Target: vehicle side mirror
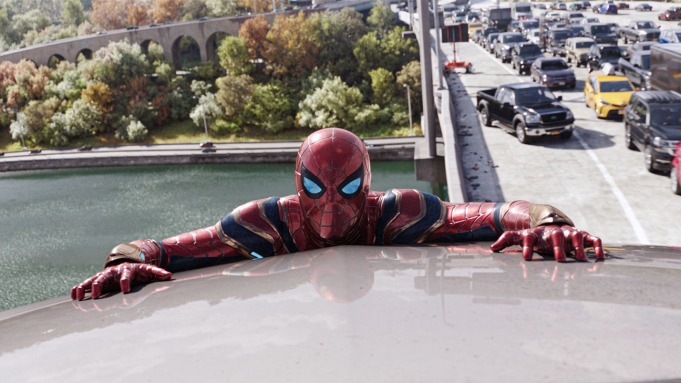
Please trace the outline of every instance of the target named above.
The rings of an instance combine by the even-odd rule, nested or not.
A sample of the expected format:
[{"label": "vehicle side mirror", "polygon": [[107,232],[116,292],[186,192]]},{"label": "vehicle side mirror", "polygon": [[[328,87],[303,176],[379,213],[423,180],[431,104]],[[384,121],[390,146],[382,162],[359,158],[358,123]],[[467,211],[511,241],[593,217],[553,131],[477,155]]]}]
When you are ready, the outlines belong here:
[{"label": "vehicle side mirror", "polygon": [[558,97],[557,95],[557,101],[562,101],[563,99],[563,97],[559,95]]},{"label": "vehicle side mirror", "polygon": [[502,107],[507,108],[511,106],[512,105],[508,102],[504,102],[502,105]]}]

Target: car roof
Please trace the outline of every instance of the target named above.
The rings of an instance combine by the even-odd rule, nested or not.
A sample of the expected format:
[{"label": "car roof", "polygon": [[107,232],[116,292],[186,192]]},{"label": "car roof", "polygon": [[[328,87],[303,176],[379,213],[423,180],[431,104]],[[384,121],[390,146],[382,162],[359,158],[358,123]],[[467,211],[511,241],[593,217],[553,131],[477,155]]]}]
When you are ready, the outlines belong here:
[{"label": "car roof", "polygon": [[3,382],[48,381],[52,382],[135,381],[166,382],[208,381],[297,382],[515,382],[671,381],[681,376],[677,352],[681,347],[681,305],[681,248],[647,246],[604,246],[609,256],[604,262],[554,262],[552,258],[536,256],[533,262],[523,261],[519,250],[492,254],[489,242],[437,246],[343,246],[175,273],[171,281],[135,286],[131,294],[114,294],[99,300],[72,301],[68,296],[0,313],[0,366]]},{"label": "car roof", "polygon": [[527,89],[541,87],[546,87],[543,85],[531,82],[518,82],[520,83],[504,84],[503,86],[510,89],[516,90],[523,89]]},{"label": "car roof", "polygon": [[634,94],[640,99],[648,103],[653,104],[660,104],[677,103],[681,102],[681,94],[673,91],[666,91],[657,90],[653,91],[637,92]]},{"label": "car roof", "polygon": [[597,81],[601,82],[622,81],[629,81],[629,80],[626,76],[620,75],[610,75],[603,73],[594,72],[591,76],[597,79]]}]

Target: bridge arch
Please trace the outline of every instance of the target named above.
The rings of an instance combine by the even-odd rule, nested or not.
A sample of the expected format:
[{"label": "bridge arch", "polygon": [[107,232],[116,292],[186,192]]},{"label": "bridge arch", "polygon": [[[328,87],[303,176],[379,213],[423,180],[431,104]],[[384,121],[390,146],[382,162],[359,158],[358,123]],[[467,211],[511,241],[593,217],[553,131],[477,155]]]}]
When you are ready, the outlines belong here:
[{"label": "bridge arch", "polygon": [[172,44],[172,64],[177,69],[188,68],[197,65],[202,61],[205,61],[205,54],[201,54],[206,50],[201,48],[203,44],[201,44],[193,37],[189,35],[183,35],[175,39]]},{"label": "bridge arch", "polygon": [[91,60],[93,56],[94,52],[90,49],[88,48],[84,48],[77,53],[74,61],[78,64],[79,63],[85,60]]},{"label": "bridge arch", "polygon": [[67,60],[66,59],[66,58],[60,54],[56,53],[50,56],[47,61],[47,66],[53,69],[59,64],[59,62]]}]

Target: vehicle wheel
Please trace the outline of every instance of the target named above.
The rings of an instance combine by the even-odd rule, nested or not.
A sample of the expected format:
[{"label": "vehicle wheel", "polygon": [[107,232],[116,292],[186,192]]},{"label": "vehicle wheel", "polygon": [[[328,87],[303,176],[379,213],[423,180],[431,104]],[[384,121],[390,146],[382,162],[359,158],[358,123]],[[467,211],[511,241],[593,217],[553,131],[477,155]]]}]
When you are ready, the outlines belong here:
[{"label": "vehicle wheel", "polygon": [[630,126],[625,124],[625,144],[628,149],[632,150],[636,150],[637,148],[634,143],[633,140],[631,133],[631,129]]},{"label": "vehicle wheel", "polygon": [[480,115],[483,125],[487,127],[491,127],[493,122],[490,115],[489,114],[488,108],[486,106],[482,106],[479,111]]},{"label": "vehicle wheel", "polygon": [[525,125],[523,121],[518,121],[515,126],[515,128],[516,136],[519,141],[524,144],[528,144],[530,141],[529,135],[528,137],[525,130]]},{"label": "vehicle wheel", "polygon": [[676,167],[672,167],[670,174],[671,188],[672,192],[678,195],[681,195],[681,186],[679,183],[678,174],[678,170]]},{"label": "vehicle wheel", "polygon": [[576,87],[576,82],[570,85],[570,89],[575,89]]},{"label": "vehicle wheel", "polygon": [[512,62],[512,69],[516,69],[516,65],[515,62]]},{"label": "vehicle wheel", "polygon": [[653,149],[651,145],[646,145],[644,151],[644,161],[646,170],[647,170],[652,173],[655,173],[655,169],[654,167],[655,161],[653,151]]},{"label": "vehicle wheel", "polygon": [[626,36],[622,39],[624,40],[624,44],[627,44],[628,42],[628,40]]},{"label": "vehicle wheel", "polygon": [[474,64],[470,63],[466,66],[466,73],[473,73],[474,71],[473,65]]},{"label": "vehicle wheel", "polygon": [[566,140],[571,138],[573,133],[572,129],[567,131],[565,131],[560,134],[561,139],[562,139]]},{"label": "vehicle wheel", "polygon": [[571,63],[572,61],[571,57],[568,56],[567,59],[567,63]]}]

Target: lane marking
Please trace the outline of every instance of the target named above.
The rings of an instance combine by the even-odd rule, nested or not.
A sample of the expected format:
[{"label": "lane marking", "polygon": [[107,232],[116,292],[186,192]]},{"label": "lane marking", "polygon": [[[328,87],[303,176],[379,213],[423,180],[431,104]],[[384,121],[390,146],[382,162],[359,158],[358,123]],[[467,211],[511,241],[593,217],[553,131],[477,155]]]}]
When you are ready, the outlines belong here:
[{"label": "lane marking", "polygon": [[634,232],[640,243],[646,245],[650,244],[647,234],[637,218],[633,209],[612,176],[611,176],[606,167],[600,160],[595,153],[577,131],[573,129],[573,134],[578,140],[580,144],[596,165],[608,185],[617,199]]},{"label": "lane marking", "polygon": [[[606,166],[602,163],[596,154],[578,132],[576,129],[573,129],[573,136],[576,137],[582,147],[594,163],[615,196],[635,234],[640,244],[648,245],[650,242],[644,229],[637,218],[635,212],[629,203],[624,194],[618,186],[614,179],[608,171]],[[520,77],[513,71],[504,65],[493,55],[477,44],[471,43],[481,50],[496,63],[503,68],[508,73],[521,80],[528,81]]]}]

